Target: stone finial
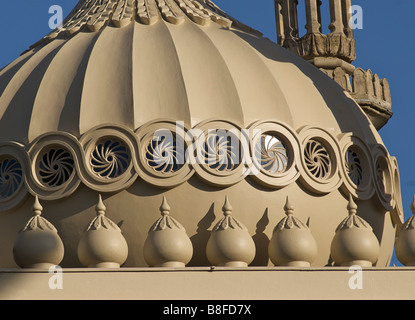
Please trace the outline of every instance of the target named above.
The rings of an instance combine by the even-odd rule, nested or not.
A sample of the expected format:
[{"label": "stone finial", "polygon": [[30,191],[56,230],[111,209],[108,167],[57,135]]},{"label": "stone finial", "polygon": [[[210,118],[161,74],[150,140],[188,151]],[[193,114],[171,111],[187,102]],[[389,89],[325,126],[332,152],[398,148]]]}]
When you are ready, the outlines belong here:
[{"label": "stone finial", "polygon": [[247,229],[240,221],[233,217],[233,209],[226,195],[224,207],[222,208],[224,217],[215,225],[211,233],[207,246],[207,258],[211,264],[217,266],[240,267],[247,267],[253,260],[255,256],[256,250],[254,242]]},{"label": "stone finial", "polygon": [[347,218],[342,221],[337,228],[336,232],[331,244],[331,255],[336,265],[345,266],[358,265],[362,267],[371,267],[378,260],[380,248],[378,240],[372,230],[372,227],[363,219],[357,215],[357,210],[358,208],[351,195],[349,201],[347,208],[349,213]]},{"label": "stone finial", "polygon": [[398,259],[403,265],[408,266],[415,266],[415,194],[410,208],[412,212],[412,216],[408,219],[402,227],[398,236],[396,243],[395,249],[396,255]]},{"label": "stone finial", "polygon": [[101,195],[99,195],[99,199],[95,208],[96,212],[96,217],[90,222],[80,240],[78,247],[78,257],[82,265],[91,268],[118,268],[126,261],[128,254],[128,246],[125,239],[122,234],[120,229],[115,223],[105,216],[107,209],[103,203]]},{"label": "stone finial", "polygon": [[144,257],[148,265],[152,267],[185,267],[185,265],[189,263],[193,255],[193,246],[188,236],[184,227],[176,220],[170,216],[170,211],[171,209],[167,201],[166,197],[164,197],[160,209],[161,216],[151,227],[144,245]]},{"label": "stone finial", "polygon": [[15,261],[21,268],[38,268],[47,269],[54,265],[58,265],[62,261],[64,254],[64,247],[56,229],[50,222],[41,216],[43,209],[36,195],[35,200],[32,208],[34,215],[24,226],[19,233],[14,245],[13,252]]},{"label": "stone finial", "polygon": [[286,216],[277,225],[274,230],[274,232],[269,244],[268,251],[271,261],[277,266],[310,267],[311,264],[315,259],[317,255],[317,244],[308,227],[304,223],[294,216],[294,209],[287,196],[287,200],[284,209]]}]

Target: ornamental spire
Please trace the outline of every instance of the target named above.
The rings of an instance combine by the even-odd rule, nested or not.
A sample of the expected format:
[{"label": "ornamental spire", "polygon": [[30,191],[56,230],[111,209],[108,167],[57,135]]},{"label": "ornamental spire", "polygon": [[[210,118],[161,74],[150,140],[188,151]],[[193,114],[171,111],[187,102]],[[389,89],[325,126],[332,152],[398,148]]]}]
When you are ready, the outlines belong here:
[{"label": "ornamental spire", "polygon": [[322,6],[327,5],[327,1],[315,0],[300,0],[305,2],[306,18],[306,34],[300,38],[297,8],[299,0],[274,0],[275,4],[278,43],[313,64],[340,85],[345,90],[349,91],[353,97],[366,113],[378,130],[384,126],[393,115],[389,83],[386,79],[381,79],[369,70],[363,70],[352,65],[356,57],[355,39],[353,30],[354,10],[356,9],[356,15],[362,17],[363,15],[361,7],[352,6],[351,0],[328,0],[330,12],[330,24],[327,26],[330,32],[325,34],[322,24]]}]

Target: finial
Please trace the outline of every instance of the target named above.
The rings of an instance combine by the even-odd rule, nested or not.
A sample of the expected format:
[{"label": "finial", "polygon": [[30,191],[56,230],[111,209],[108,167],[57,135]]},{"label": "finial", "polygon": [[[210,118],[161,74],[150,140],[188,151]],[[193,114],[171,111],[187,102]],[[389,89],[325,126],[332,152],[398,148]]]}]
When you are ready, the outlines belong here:
[{"label": "finial", "polygon": [[228,196],[225,197],[225,202],[222,208],[224,216],[212,229],[206,248],[206,255],[211,265],[217,266],[240,267],[246,267],[254,260],[256,252],[256,246],[247,228],[233,216],[233,209]]},{"label": "finial", "polygon": [[289,198],[287,195],[286,203],[284,207],[284,212],[285,210],[286,215],[293,215],[294,213],[294,208],[292,204],[290,203]]},{"label": "finial", "polygon": [[20,231],[13,247],[13,254],[16,264],[23,268],[35,268],[48,269],[52,266],[59,265],[63,258],[64,254],[64,247],[62,241],[59,236],[56,228],[47,220],[41,216],[43,209],[40,203],[37,194],[32,209],[34,214]]},{"label": "finial", "polygon": [[395,249],[396,256],[401,263],[406,266],[415,266],[415,252],[414,248],[415,238],[415,194],[412,203],[410,207],[412,211],[413,215],[405,222],[401,229],[396,242]]},{"label": "finial", "polygon": [[309,229],[303,222],[294,216],[294,208],[287,195],[286,203],[284,207],[286,215],[276,226],[271,239],[268,245],[268,255],[272,262],[277,266],[310,267],[311,263],[316,259],[318,250],[316,242]]},{"label": "finial", "polygon": [[33,207],[33,211],[36,216],[40,216],[42,214],[43,208],[40,203],[37,194],[35,197],[35,201]]},{"label": "finial", "polygon": [[160,209],[162,216],[166,216],[170,214],[171,209],[169,205],[165,196],[163,196],[163,199],[162,204],[160,208]]},{"label": "finial", "polygon": [[410,208],[411,208],[412,213],[415,215],[415,195],[414,195],[412,203]]},{"label": "finial", "polygon": [[347,208],[349,212],[349,215],[353,215],[357,213],[357,210],[358,208],[356,204],[353,199],[352,195],[350,193],[349,202]]},{"label": "finial", "polygon": [[186,232],[185,228],[176,220],[170,215],[170,207],[165,196],[163,196],[163,200],[160,207],[161,217],[151,226],[144,244],[143,252],[145,260],[150,267],[185,267],[186,264],[189,263],[193,255],[193,246],[191,241]]},{"label": "finial", "polygon": [[225,203],[222,209],[225,216],[227,216],[232,215],[233,208],[230,203],[229,200],[228,196],[226,196],[225,199]]},{"label": "finial", "polygon": [[78,258],[82,265],[89,268],[118,268],[126,261],[128,254],[128,246],[125,239],[122,234],[120,227],[106,216],[107,209],[103,202],[101,194],[99,194],[99,199],[95,208],[96,212],[96,216],[89,224],[86,228],[78,244]]},{"label": "finial", "polygon": [[100,193],[99,198],[99,200],[97,205],[96,206],[96,211],[97,215],[105,215],[106,210],[106,206],[104,204],[102,200],[102,197]]}]

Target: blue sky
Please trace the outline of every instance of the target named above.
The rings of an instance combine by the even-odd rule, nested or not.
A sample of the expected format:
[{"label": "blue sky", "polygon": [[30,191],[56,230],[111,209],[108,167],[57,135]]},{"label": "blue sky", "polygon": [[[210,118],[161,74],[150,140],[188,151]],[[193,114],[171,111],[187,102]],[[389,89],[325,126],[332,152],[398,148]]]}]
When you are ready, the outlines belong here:
[{"label": "blue sky", "polygon": [[[363,8],[364,29],[354,31],[357,43],[357,59],[353,65],[366,69],[370,69],[381,78],[387,78],[391,87],[394,116],[388,124],[380,132],[386,146],[391,154],[397,157],[400,168],[402,193],[406,220],[411,215],[410,206],[415,189],[415,171],[412,167],[415,163],[415,149],[413,145],[415,112],[415,69],[413,56],[415,51],[414,37],[415,33],[414,15],[415,9],[415,0],[352,0],[352,4],[359,5]],[[65,17],[76,4],[78,0],[20,0],[18,1],[2,1],[0,15],[0,69],[17,58],[24,50],[50,32],[48,23],[51,16],[48,11],[51,5],[62,5]],[[268,38],[276,42],[276,35],[273,0],[213,0],[216,4],[229,14],[248,25],[262,32]],[[300,12],[300,29],[305,25],[304,14]],[[327,34],[328,30],[327,23],[323,27]],[[327,5],[328,1],[322,0]],[[328,16],[326,12],[322,14]]]}]

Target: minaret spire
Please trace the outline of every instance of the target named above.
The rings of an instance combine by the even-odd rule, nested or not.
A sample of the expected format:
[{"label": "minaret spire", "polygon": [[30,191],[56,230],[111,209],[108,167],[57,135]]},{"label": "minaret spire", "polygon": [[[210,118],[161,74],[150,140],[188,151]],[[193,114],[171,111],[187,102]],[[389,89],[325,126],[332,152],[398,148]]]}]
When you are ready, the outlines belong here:
[{"label": "minaret spire", "polygon": [[[356,53],[354,33],[350,23],[353,17],[352,12],[352,0],[299,0],[304,1],[306,18],[306,34],[300,38],[298,15],[298,0],[274,0],[275,5],[277,28],[278,43],[312,63],[341,86],[344,90],[348,91],[365,112],[378,130],[384,126],[392,116],[389,83],[384,79],[380,80],[378,76],[374,74],[369,70],[365,71],[352,65],[356,57]],[[330,23],[328,27],[330,31],[327,35],[323,32],[321,7],[324,3],[329,5],[330,13]]]}]

